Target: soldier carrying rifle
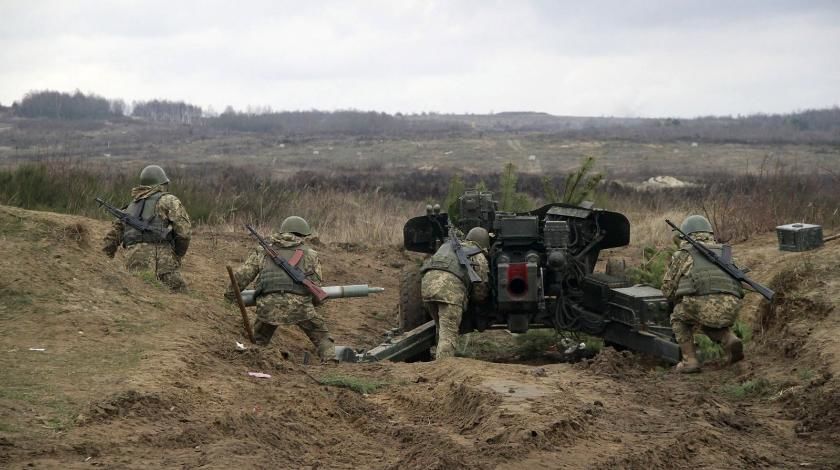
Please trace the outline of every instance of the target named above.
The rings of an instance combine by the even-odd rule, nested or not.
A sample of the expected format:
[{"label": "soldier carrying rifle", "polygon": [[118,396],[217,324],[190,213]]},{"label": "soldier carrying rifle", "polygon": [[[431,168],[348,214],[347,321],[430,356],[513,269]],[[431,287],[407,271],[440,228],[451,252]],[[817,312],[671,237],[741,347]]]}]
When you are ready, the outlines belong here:
[{"label": "soldier carrying rifle", "polygon": [[116,218],[111,229],[104,238],[103,252],[112,259],[121,245],[126,251],[126,267],[133,271],[152,271],[157,279],[174,291],[186,291],[186,285],[179,272],[181,262],[189,247],[191,235],[191,222],[187,212],[178,198],[167,192],[169,179],[162,168],[156,165],[149,165],[142,170],[140,176],[140,185],[131,190],[132,201],[122,210],[116,208],[101,199],[97,198],[97,202]]},{"label": "soldier carrying rifle", "polygon": [[683,359],[675,368],[680,373],[695,373],[700,371],[700,364],[696,356],[693,334],[694,327],[701,327],[704,334],[723,347],[727,354],[729,363],[733,364],[743,359],[743,343],[731,330],[739,311],[744,293],[741,283],[745,283],[769,300],[773,298],[774,292],[748,278],[732,261],[730,246],[716,243],[711,225],[705,217],[692,214],[683,221],[680,228],[665,220],[677,234],[675,240],[680,242],[680,249],[673,256],[662,281],[662,293],[675,304],[671,317],[672,330],[681,348]]},{"label": "soldier carrying rifle", "polygon": [[489,268],[487,257],[489,246],[489,234],[484,228],[476,227],[469,231],[463,244],[459,241],[455,229],[450,229],[448,241],[442,245],[434,255],[426,261],[421,269],[422,273],[421,290],[424,305],[438,325],[438,341],[435,355],[436,359],[454,356],[462,317],[469,301],[480,303],[485,302],[489,296],[488,276]]},{"label": "soldier carrying rifle", "polygon": [[[305,245],[304,238],[311,234],[310,226],[302,217],[290,216],[283,221],[278,234],[273,234],[266,240],[259,238],[260,244],[249,256],[243,265],[233,272],[237,286],[243,288],[254,281],[256,285],[256,319],[253,326],[254,339],[258,345],[268,345],[278,325],[297,325],[308,337],[315,346],[322,361],[335,360],[335,346],[324,320],[315,309],[315,304],[324,300],[327,295],[318,286],[322,280],[321,264],[316,251]],[[231,283],[224,294],[228,300],[233,300],[238,293],[234,292],[235,287]],[[254,230],[248,227],[255,236],[259,237]]]}]

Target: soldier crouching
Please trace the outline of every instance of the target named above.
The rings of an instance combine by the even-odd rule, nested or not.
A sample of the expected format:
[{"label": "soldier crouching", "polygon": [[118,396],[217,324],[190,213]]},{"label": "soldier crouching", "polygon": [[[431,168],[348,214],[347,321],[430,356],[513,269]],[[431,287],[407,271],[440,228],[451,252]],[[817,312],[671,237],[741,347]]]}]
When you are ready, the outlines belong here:
[{"label": "soldier crouching", "polygon": [[170,181],[162,168],[156,165],[151,165],[144,168],[140,175],[140,185],[131,190],[132,202],[125,208],[125,212],[140,219],[148,224],[152,230],[142,232],[118,220],[113,223],[112,229],[105,235],[103,252],[112,259],[121,245],[126,252],[126,268],[131,271],[151,271],[159,281],[174,291],[186,291],[186,284],[179,272],[181,261],[189,247],[191,235],[191,222],[187,212],[178,198],[166,191]]},{"label": "soldier crouching", "polygon": [[[239,286],[243,288],[255,281],[256,295],[256,310],[257,316],[253,328],[255,340],[260,345],[268,345],[278,325],[297,325],[307,336],[317,349],[319,357],[322,361],[335,360],[335,347],[325,322],[314,307],[312,296],[304,286],[294,282],[290,276],[267,255],[261,247],[257,247],[249,256],[243,265],[233,272]],[[292,216],[285,219],[281,225],[279,234],[272,234],[267,240],[276,248],[278,253],[306,274],[307,279],[319,284],[322,280],[322,271],[317,252],[304,244],[304,238],[312,233],[308,224],[302,217]],[[230,300],[234,298],[233,286],[229,286],[225,294],[226,298]]]},{"label": "soldier crouching", "polygon": [[[675,305],[671,318],[672,329],[681,348],[683,359],[675,369],[682,373],[700,372],[700,364],[697,358],[693,339],[694,327],[701,327],[704,334],[714,341],[723,346],[728,355],[729,364],[743,360],[743,346],[741,341],[730,329],[738,315],[744,293],[740,283],[702,255],[687,242],[682,242],[679,251],[675,252],[663,278],[662,291]],[[719,256],[723,247],[715,243],[711,225],[705,217],[693,214],[683,221],[680,230]]]},{"label": "soldier crouching", "polygon": [[471,284],[466,268],[460,265],[454,250],[449,243],[443,244],[434,255],[425,262],[422,268],[421,292],[424,305],[437,324],[438,341],[436,348],[435,359],[455,356],[461,319],[470,301],[480,303],[485,302],[489,295],[488,279],[489,265],[485,254],[489,246],[489,235],[485,229],[476,226],[468,233],[462,246],[466,249],[475,248],[480,250],[469,257],[472,267],[481,279],[480,283]]}]

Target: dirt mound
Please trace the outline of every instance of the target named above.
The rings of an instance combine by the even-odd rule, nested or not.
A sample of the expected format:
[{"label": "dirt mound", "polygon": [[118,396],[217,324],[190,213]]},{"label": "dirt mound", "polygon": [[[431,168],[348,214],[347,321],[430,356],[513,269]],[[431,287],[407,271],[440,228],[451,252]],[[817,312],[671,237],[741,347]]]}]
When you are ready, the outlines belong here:
[{"label": "dirt mound", "polygon": [[610,347],[606,347],[598,355],[591,359],[584,360],[576,364],[577,368],[598,374],[620,379],[631,377],[639,377],[647,373],[642,357],[629,351],[619,351]]},{"label": "dirt mound", "polygon": [[183,404],[160,393],[145,393],[134,390],[128,390],[91,406],[87,414],[90,418],[82,416],[77,418],[78,424],[84,424],[90,420],[106,420],[116,417],[139,417],[150,418],[173,417],[184,413]]}]

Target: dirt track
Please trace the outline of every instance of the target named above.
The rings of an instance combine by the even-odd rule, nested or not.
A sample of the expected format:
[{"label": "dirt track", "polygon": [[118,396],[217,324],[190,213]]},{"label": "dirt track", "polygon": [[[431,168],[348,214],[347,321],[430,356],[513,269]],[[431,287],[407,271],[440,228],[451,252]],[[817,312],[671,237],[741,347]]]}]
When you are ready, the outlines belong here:
[{"label": "dirt track", "polygon": [[[244,235],[199,233],[183,269],[192,293],[178,296],[122,269],[120,260],[110,261],[98,254],[98,241],[107,224],[82,218],[0,207],[0,382],[0,467],[88,468],[86,467],[324,468],[833,468],[840,467],[840,339],[839,288],[840,243],[811,254],[778,254],[770,237],[737,248],[741,260],[765,283],[775,275],[782,290],[779,306],[760,315],[761,303],[752,297],[741,316],[757,321],[746,363],[732,369],[709,365],[702,376],[678,376],[643,359],[608,349],[591,361],[578,364],[501,364],[458,358],[438,363],[302,366],[303,350],[315,354],[300,331],[282,329],[269,349],[235,352],[234,341],[243,339],[238,313],[220,299],[225,280],[224,264],[238,262],[251,244]],[[413,261],[394,248],[382,252],[346,245],[320,247],[329,283],[366,282],[387,287],[384,296],[332,301],[324,308],[337,343],[371,347],[393,323],[400,265]],[[337,374],[372,378],[390,384],[368,396],[318,384],[317,379]],[[772,393],[738,399],[724,388],[761,377],[772,385]],[[248,378],[249,370],[273,374],[271,379]]]}]

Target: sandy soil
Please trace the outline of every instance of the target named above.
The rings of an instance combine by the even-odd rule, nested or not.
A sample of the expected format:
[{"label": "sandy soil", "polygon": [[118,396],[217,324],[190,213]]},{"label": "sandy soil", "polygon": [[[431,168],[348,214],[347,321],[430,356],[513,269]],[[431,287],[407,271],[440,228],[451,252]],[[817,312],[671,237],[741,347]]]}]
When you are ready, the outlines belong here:
[{"label": "sandy soil", "polygon": [[[752,267],[754,276],[781,291],[776,304],[768,307],[751,294],[741,316],[755,324],[745,361],[734,368],[707,363],[703,375],[679,376],[644,358],[607,349],[594,359],[575,364],[503,364],[456,357],[439,363],[302,365],[304,351],[315,354],[302,332],[282,328],[269,348],[237,352],[233,343],[244,340],[239,313],[221,299],[226,277],[223,265],[239,262],[252,244],[244,234],[199,232],[182,271],[192,292],[172,295],[154,282],[124,271],[120,259],[108,260],[97,251],[106,223],[77,217],[0,207],[0,466],[11,468],[175,468],[758,468],[840,468],[840,309],[839,242],[809,254],[779,253],[771,236],[737,247],[739,260]],[[382,332],[394,325],[399,270],[415,259],[395,249],[376,250],[352,245],[320,245],[328,283],[369,283],[386,287],[385,295],[331,301],[322,308],[338,344],[368,347],[378,343]],[[338,375],[367,378],[387,385],[368,395],[318,383],[324,378]],[[765,392],[740,396],[733,390],[748,381],[765,383]],[[272,374],[270,380],[248,377],[250,371]]]}]

